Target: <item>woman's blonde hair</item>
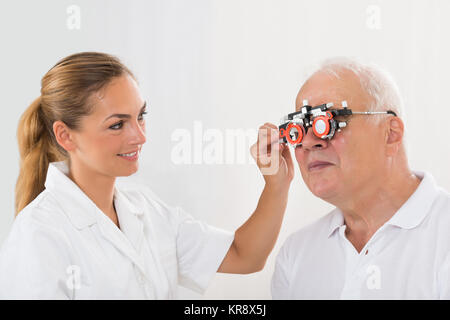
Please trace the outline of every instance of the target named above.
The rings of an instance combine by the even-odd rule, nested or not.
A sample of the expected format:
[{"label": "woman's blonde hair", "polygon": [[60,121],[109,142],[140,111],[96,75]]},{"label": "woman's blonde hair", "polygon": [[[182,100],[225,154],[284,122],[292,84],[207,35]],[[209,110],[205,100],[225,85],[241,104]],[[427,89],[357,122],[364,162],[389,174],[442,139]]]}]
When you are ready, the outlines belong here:
[{"label": "woman's blonde hair", "polygon": [[131,71],[116,57],[108,54],[96,52],[83,52],[74,54],[62,59],[45,74],[41,81],[41,96],[34,100],[20,118],[17,133],[20,157],[20,170],[15,189],[15,216],[45,189],[44,185],[49,163],[55,161],[70,160],[67,152],[57,142],[53,130],[53,123],[59,120],[65,123],[69,128],[74,130],[79,129],[81,118],[90,114],[93,110],[93,104],[90,100],[91,95],[104,87],[114,78],[127,74],[136,80]]}]

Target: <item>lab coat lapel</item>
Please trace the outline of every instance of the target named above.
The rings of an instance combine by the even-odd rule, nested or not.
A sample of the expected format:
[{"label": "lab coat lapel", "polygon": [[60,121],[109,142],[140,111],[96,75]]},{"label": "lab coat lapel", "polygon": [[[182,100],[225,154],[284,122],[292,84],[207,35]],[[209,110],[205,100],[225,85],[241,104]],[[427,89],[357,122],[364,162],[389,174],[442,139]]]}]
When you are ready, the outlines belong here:
[{"label": "lab coat lapel", "polygon": [[[160,276],[166,273],[158,258],[158,251],[155,245],[158,239],[154,239],[154,233],[151,222],[144,223],[145,216],[143,211],[144,203],[138,203],[136,207],[116,185],[115,192],[115,199],[114,201],[119,220],[120,228],[125,236],[129,239],[129,242],[139,254],[139,258],[143,260],[143,264],[146,268],[144,274],[153,285],[155,297],[157,299],[168,298],[164,295],[170,291],[168,282],[165,278]],[[147,236],[148,241],[144,241]]]},{"label": "lab coat lapel", "polygon": [[131,260],[144,272],[145,270],[143,266],[142,262],[135,249],[131,245],[131,244],[124,234],[117,228],[112,221],[108,221],[109,218],[105,217],[105,221],[98,221],[99,229],[103,237],[107,240],[127,257]]},{"label": "lab coat lapel", "polygon": [[[155,232],[152,223],[148,223],[147,226],[146,235],[148,239],[145,245],[148,245],[148,249],[150,250],[153,262],[152,266],[152,273],[161,275],[166,274],[166,271],[157,257],[160,257],[160,253],[156,245],[157,242],[158,244],[158,240],[155,236]],[[157,282],[158,280],[158,284],[157,288],[160,290],[156,290],[155,293],[157,299],[173,299],[173,293],[171,292],[169,283],[167,277],[158,277]]]},{"label": "lab coat lapel", "polygon": [[121,191],[115,188],[114,199],[114,203],[115,207],[118,217],[120,229],[125,235],[138,254],[141,252],[142,242],[144,237],[142,217],[142,210],[138,210],[126,197]]},{"label": "lab coat lapel", "polygon": [[119,191],[115,188],[115,196],[114,201],[119,220],[120,230],[105,214],[99,221],[99,228],[102,235],[107,240],[133,262],[143,275],[150,279],[145,267],[145,264],[140,253],[143,237],[143,225],[141,220],[135,209]]}]

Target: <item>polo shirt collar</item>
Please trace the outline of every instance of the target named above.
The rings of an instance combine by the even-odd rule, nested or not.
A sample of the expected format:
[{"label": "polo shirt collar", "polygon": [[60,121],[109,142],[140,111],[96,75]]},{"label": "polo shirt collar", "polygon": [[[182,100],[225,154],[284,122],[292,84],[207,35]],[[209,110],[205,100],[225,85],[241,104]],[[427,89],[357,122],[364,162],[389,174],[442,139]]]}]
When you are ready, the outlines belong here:
[{"label": "polo shirt collar", "polygon": [[435,198],[438,196],[438,188],[432,175],[428,172],[416,171],[412,171],[421,181],[419,185],[415,191],[386,224],[396,226],[405,229],[411,229],[417,227],[424,219],[430,210]]},{"label": "polo shirt collar", "polygon": [[332,212],[331,214],[332,214],[331,220],[329,225],[328,236],[329,237],[340,227],[343,225],[344,225],[344,218],[342,213],[340,209],[339,208],[335,208]]},{"label": "polo shirt collar", "polygon": [[[424,219],[430,210],[433,202],[437,196],[439,191],[434,178],[430,173],[422,171],[411,170],[421,181],[419,185],[415,191],[400,208],[386,223],[387,225],[391,225],[406,229],[411,229],[417,227]],[[340,227],[344,224],[344,219],[342,211],[338,208],[335,208],[332,212],[332,216],[330,222],[328,232],[328,238]]]}]

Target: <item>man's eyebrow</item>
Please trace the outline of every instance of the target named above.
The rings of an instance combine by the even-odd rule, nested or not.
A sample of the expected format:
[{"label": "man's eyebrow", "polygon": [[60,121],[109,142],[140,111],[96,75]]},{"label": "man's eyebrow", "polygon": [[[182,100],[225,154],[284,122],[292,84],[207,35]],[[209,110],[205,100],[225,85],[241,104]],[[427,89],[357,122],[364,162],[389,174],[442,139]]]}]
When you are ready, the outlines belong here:
[{"label": "man's eyebrow", "polygon": [[[131,115],[127,114],[113,114],[109,116],[104,120],[104,122],[113,117],[119,117],[117,118],[127,119],[131,118]],[[144,102],[144,104],[141,109],[141,112],[146,108],[147,102]]]}]

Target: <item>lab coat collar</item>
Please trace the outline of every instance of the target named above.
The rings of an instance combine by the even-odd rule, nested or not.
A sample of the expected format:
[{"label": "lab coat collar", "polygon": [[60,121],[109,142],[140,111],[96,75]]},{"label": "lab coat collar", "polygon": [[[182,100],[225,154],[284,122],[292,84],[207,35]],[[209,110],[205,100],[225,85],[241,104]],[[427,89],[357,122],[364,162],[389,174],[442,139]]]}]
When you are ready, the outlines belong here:
[{"label": "lab coat collar", "polygon": [[[69,171],[68,166],[66,161],[59,162],[53,162],[49,164],[45,185],[45,188],[54,195],[63,208],[73,225],[78,229],[82,229],[98,222],[98,214],[105,215],[86,194],[68,177]],[[132,214],[136,216],[142,215],[143,211],[130,202],[117,185],[114,188],[114,202],[116,209],[122,214]]]},{"label": "lab coat collar", "polygon": [[72,224],[79,230],[92,225],[97,222],[96,216],[98,215],[99,208],[95,205],[93,201],[87,197],[85,193],[68,177],[69,171],[68,164],[64,161],[50,163],[47,172],[45,187],[50,193],[54,195],[59,204],[61,205],[62,209],[67,215]]},{"label": "lab coat collar", "polygon": [[[386,222],[387,225],[391,225],[406,229],[411,229],[418,226],[421,223],[428,213],[434,200],[438,193],[438,188],[432,175],[427,172],[411,170],[421,181],[419,185],[415,191],[393,216]],[[332,216],[330,222],[328,232],[328,238],[340,227],[344,224],[344,219],[342,211],[338,208],[335,208],[332,212]]]},{"label": "lab coat collar", "polygon": [[46,189],[54,196],[64,212],[68,217],[71,222],[77,229],[81,229],[97,224],[102,235],[118,249],[131,259],[146,277],[150,279],[140,255],[141,248],[144,235],[142,218],[143,212],[131,203],[124,192],[116,185],[114,189],[114,202],[120,225],[121,231],[114,224],[94,203],[68,176],[69,171],[67,163],[64,160],[59,162],[53,162],[49,164],[45,185]]}]

